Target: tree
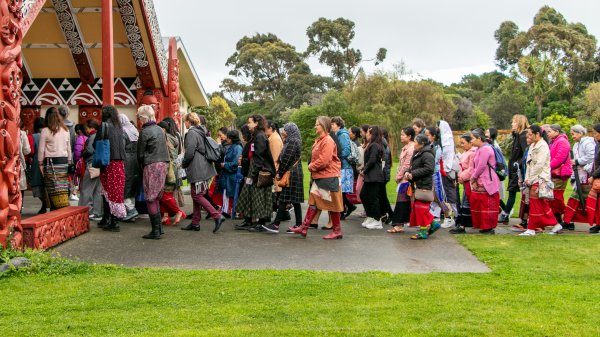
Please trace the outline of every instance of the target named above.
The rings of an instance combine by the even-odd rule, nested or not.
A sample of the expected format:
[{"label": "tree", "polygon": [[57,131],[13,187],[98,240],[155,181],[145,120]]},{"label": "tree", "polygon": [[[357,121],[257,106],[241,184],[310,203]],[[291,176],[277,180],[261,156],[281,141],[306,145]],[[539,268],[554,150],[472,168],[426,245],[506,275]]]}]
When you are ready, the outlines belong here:
[{"label": "tree", "polygon": [[509,78],[503,81],[501,85],[482,101],[481,106],[482,110],[490,117],[492,125],[499,129],[510,129],[512,116],[516,114],[524,114],[528,105],[530,104],[530,100],[527,94],[527,88],[525,84],[514,79]]},{"label": "tree", "polygon": [[582,96],[580,106],[581,104],[582,111],[578,115],[578,120],[582,121],[583,124],[590,126],[600,121],[600,83],[596,82],[591,84],[585,91]]},{"label": "tree", "polygon": [[[328,65],[332,70],[332,77],[336,80],[339,87],[351,80],[355,77],[355,71],[363,60],[362,51],[352,48],[351,44],[355,36],[355,24],[353,21],[343,18],[332,20],[324,18],[320,18],[307,28],[307,35],[309,40],[309,44],[305,55],[311,55],[318,56],[320,63]],[[376,66],[386,58],[387,50],[380,47],[374,59],[368,61],[375,61]]]},{"label": "tree", "polygon": [[523,57],[531,56],[540,59],[546,57],[557,61],[567,74],[572,90],[567,94],[575,95],[585,88],[594,77],[598,68],[598,64],[595,58],[597,54],[596,38],[588,32],[586,26],[580,23],[568,23],[561,13],[550,7],[544,5],[534,17],[534,24],[526,31],[518,31],[517,25],[509,21],[502,23],[500,27],[495,33],[495,37],[499,45],[496,51],[496,60],[500,68],[504,70],[517,66]]},{"label": "tree", "polygon": [[554,92],[562,92],[567,90],[568,86],[568,80],[562,66],[555,60],[545,55],[540,59],[533,56],[522,57],[519,62],[519,71],[524,78],[534,98],[537,109],[537,121],[541,121],[543,117],[542,112],[542,107],[548,96]]},{"label": "tree", "polygon": [[453,102],[456,106],[456,110],[453,115],[453,119],[452,128],[455,130],[467,130],[467,125],[471,125],[476,118],[473,103],[469,99],[459,96],[453,96]]},{"label": "tree", "polygon": [[226,65],[234,68],[228,73],[235,78],[224,79],[221,86],[228,92],[241,94],[243,100],[259,99],[272,99],[281,89],[282,83],[286,81],[290,72],[302,61],[302,56],[297,52],[295,47],[282,41],[275,34],[257,34],[251,37],[245,36],[236,44],[236,51],[228,58]]},{"label": "tree", "polygon": [[226,127],[232,127],[234,121],[236,117],[226,100],[220,96],[214,95],[211,99],[209,107],[196,107],[191,110],[198,114],[205,116],[208,122],[208,128],[214,136],[219,128]]}]

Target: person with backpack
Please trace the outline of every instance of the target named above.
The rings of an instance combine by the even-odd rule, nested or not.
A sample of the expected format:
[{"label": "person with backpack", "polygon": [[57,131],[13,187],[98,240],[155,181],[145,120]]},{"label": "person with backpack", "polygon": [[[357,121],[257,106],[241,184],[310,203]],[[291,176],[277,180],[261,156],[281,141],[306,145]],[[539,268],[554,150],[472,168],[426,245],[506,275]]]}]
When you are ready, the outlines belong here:
[{"label": "person with backpack", "polygon": [[504,202],[505,194],[505,190],[503,182],[508,175],[508,167],[501,148],[497,141],[498,135],[498,130],[495,128],[490,128],[485,131],[486,138],[489,139],[490,143],[494,148],[497,154],[498,153],[502,155],[496,157],[497,163],[497,167],[503,168],[505,174],[503,177],[499,177],[501,181],[499,193],[500,199],[500,211],[502,212],[506,206]]},{"label": "person with backpack", "polygon": [[512,212],[516,199],[517,192],[521,192],[518,176],[517,167],[522,163],[527,146],[527,130],[529,126],[527,117],[523,115],[514,115],[512,121],[512,145],[507,170],[508,168],[508,185],[507,189],[508,193],[508,198],[504,209],[499,220],[500,223],[508,224],[511,212]]},{"label": "person with backpack", "polygon": [[[269,147],[269,142],[265,132],[267,125],[266,119],[261,115],[253,115],[248,118],[247,123],[249,130],[254,134],[250,144],[249,154],[250,164],[248,176],[245,179],[245,185],[239,196],[237,207],[237,211],[244,214],[244,223],[236,227],[246,226],[248,231],[257,232],[261,232],[265,231],[262,226],[271,221],[272,211],[272,195],[273,179],[275,175],[275,165]],[[252,218],[257,218],[259,223],[252,225]]]},{"label": "person with backpack", "polygon": [[348,193],[354,193],[354,176],[352,167],[349,160],[352,153],[352,143],[348,131],[345,127],[345,123],[341,116],[336,116],[331,119],[331,127],[333,132],[335,132],[340,144],[341,151],[341,155],[340,159],[342,164],[341,169],[341,184],[343,201],[345,210],[341,215],[343,221],[347,212],[352,213],[356,207],[349,200],[347,196]]},{"label": "person with backpack", "polygon": [[200,231],[201,209],[202,207],[210,214],[214,221],[214,225],[213,233],[217,232],[226,218],[213,207],[207,198],[207,194],[210,180],[216,175],[216,171],[212,163],[219,159],[220,153],[218,146],[215,141],[208,137],[206,127],[201,124],[199,116],[195,113],[187,113],[184,118],[184,123],[189,132],[185,135],[184,146],[185,150],[182,162],[182,167],[186,170],[186,174],[188,182],[191,186],[191,195],[193,202],[193,217],[191,223],[180,229],[188,231]]},{"label": "person with backpack", "polygon": [[471,196],[470,200],[472,221],[473,227],[479,229],[480,234],[495,234],[495,229],[498,223],[499,203],[499,194],[500,180],[498,176],[494,171],[496,164],[496,158],[493,146],[487,142],[483,129],[478,129],[472,130],[472,145],[477,147],[473,160],[473,168],[470,182],[471,188]]},{"label": "person with backpack", "polygon": [[562,131],[560,125],[556,124],[552,124],[545,130],[551,142],[549,145],[550,151],[550,165],[552,181],[554,185],[553,192],[554,198],[549,201],[552,211],[558,223],[562,223],[562,216],[565,212],[565,208],[564,194],[568,181],[573,173],[573,169],[571,164],[570,151],[570,144],[567,136]]}]

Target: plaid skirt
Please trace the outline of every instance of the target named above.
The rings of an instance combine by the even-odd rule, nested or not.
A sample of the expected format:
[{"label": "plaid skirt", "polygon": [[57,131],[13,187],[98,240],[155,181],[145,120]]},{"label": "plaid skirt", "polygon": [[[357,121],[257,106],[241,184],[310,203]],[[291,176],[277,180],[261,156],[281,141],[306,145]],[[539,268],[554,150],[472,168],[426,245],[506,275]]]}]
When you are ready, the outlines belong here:
[{"label": "plaid skirt", "polygon": [[290,203],[304,203],[304,197],[303,174],[301,162],[297,165],[292,167],[291,171],[290,180],[290,186],[282,189],[279,198],[279,202]]},{"label": "plaid skirt", "polygon": [[[582,222],[587,223],[589,213],[585,215],[582,211],[582,206],[586,207],[585,204],[585,199],[583,205],[581,205],[577,191],[575,190],[570,197],[565,208],[564,216],[563,220],[565,223],[576,222]],[[587,198],[591,190],[591,184],[582,184],[581,186],[584,198]]]},{"label": "plaid skirt", "polygon": [[257,187],[255,183],[251,185],[244,185],[238,199],[236,210],[237,213],[242,213],[245,218],[271,219],[272,214],[272,187]]}]

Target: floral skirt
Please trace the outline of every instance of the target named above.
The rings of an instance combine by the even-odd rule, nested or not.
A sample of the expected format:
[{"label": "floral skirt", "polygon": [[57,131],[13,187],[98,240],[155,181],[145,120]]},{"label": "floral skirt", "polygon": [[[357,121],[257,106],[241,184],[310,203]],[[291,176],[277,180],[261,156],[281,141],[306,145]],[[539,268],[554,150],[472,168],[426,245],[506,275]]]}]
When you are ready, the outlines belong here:
[{"label": "floral skirt", "polygon": [[101,170],[100,179],[104,196],[108,202],[111,214],[118,218],[124,218],[127,214],[124,202],[125,176],[124,163],[123,159],[114,161],[110,161],[109,165],[103,170]]},{"label": "floral skirt", "polygon": [[162,162],[157,162],[145,166],[143,172],[143,181],[144,193],[145,201],[149,201],[151,202],[161,198],[165,186],[165,184],[168,168],[169,168],[168,163]]},{"label": "floral skirt", "polygon": [[341,187],[342,193],[353,193],[354,191],[354,179],[353,170],[351,169],[342,169],[341,172]]}]

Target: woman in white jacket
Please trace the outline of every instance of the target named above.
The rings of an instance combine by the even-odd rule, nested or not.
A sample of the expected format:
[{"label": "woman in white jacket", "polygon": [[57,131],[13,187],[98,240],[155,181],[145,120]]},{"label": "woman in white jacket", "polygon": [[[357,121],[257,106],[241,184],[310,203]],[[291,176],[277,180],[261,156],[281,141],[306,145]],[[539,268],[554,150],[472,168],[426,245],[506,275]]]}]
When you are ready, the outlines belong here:
[{"label": "woman in white jacket", "polygon": [[[584,198],[586,199],[591,189],[591,185],[588,180],[593,171],[593,167],[596,143],[592,137],[587,136],[588,130],[583,126],[578,124],[571,127],[570,132],[575,143],[573,146],[573,158],[571,163],[577,171],[580,185]],[[574,230],[574,222],[587,222],[587,217],[582,210],[585,206],[585,202],[581,203],[577,189],[576,175],[575,171],[571,177],[571,182],[574,186],[574,190],[567,203],[563,219],[562,228],[568,230]]]}]

